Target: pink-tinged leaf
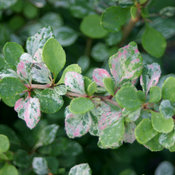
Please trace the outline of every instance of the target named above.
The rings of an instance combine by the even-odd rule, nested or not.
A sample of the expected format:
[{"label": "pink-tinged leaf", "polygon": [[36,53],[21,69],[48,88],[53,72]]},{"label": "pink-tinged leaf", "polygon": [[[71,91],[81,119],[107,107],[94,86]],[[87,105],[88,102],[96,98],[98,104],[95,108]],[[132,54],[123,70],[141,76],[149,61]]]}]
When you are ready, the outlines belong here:
[{"label": "pink-tinged leaf", "polygon": [[42,61],[42,49],[40,47],[35,53],[33,57],[34,62],[39,63],[43,62]]},{"label": "pink-tinged leaf", "polygon": [[143,67],[142,63],[142,59],[141,55],[138,50],[137,45],[135,42],[131,42],[126,46],[120,49],[119,50],[116,54],[110,57],[109,62],[110,69],[113,76],[117,83],[120,83],[125,80],[134,80],[140,76],[142,72],[142,67]]},{"label": "pink-tinged leaf", "polygon": [[94,69],[92,77],[93,77],[93,79],[96,83],[98,85],[102,87],[104,87],[103,79],[107,77],[110,77],[110,74],[104,69],[96,68],[98,69]]},{"label": "pink-tinged leaf", "polygon": [[144,66],[142,76],[140,78],[140,83],[142,87],[146,94],[147,94],[152,86],[156,86],[159,81],[159,80],[161,73],[160,67],[157,63],[153,63],[149,65],[146,65]]},{"label": "pink-tinged leaf", "polygon": [[34,63],[32,66],[31,72],[32,80],[33,80],[39,83],[48,84],[52,81],[50,80],[51,74],[49,70],[44,63]]},{"label": "pink-tinged leaf", "polygon": [[66,88],[70,91],[81,94],[85,94],[84,83],[84,79],[82,75],[76,72],[67,72],[65,76],[65,78],[64,82],[66,86]]},{"label": "pink-tinged leaf", "polygon": [[122,113],[121,112],[120,110],[117,111],[114,109],[109,105],[105,103],[103,103],[101,107],[101,111],[102,111],[101,115],[98,121],[98,125],[99,131],[103,131],[104,129],[108,127],[115,122],[120,118]]},{"label": "pink-tinged leaf", "polygon": [[136,126],[134,122],[130,122],[132,123],[127,123],[127,125],[125,127],[124,142],[129,143],[133,143],[135,140],[135,130]]},{"label": "pink-tinged leaf", "polygon": [[41,114],[40,109],[40,104],[38,98],[26,97],[28,98],[24,99],[22,98],[17,101],[15,105],[15,110],[18,114],[18,117],[24,120],[25,120],[27,126],[31,129],[32,129],[36,126],[40,119]]},{"label": "pink-tinged leaf", "polygon": [[71,113],[68,108],[67,106],[65,113],[65,129],[68,136],[69,137],[71,138],[80,137],[84,135],[89,131],[91,124],[91,119],[88,114],[88,113],[80,115],[76,115]]},{"label": "pink-tinged leaf", "polygon": [[28,81],[31,82],[31,73],[32,63],[31,63],[27,61],[20,61],[17,66],[17,73],[20,78]]}]

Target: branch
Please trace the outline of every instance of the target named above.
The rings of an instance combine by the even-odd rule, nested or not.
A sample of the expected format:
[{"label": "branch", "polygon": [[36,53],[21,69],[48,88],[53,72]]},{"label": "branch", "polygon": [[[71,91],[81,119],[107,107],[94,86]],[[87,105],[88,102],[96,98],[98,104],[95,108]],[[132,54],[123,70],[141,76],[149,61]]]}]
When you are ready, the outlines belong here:
[{"label": "branch", "polygon": [[42,85],[38,84],[34,84],[28,85],[30,84],[25,84],[25,86],[29,89],[43,89],[50,88],[52,86],[50,84]]}]

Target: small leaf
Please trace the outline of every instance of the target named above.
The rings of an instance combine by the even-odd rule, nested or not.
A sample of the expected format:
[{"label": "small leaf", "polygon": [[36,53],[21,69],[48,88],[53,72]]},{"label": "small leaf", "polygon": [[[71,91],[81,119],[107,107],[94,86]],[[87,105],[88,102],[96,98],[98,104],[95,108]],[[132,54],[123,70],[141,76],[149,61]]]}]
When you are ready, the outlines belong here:
[{"label": "small leaf", "polygon": [[41,111],[47,113],[54,113],[60,110],[63,105],[64,102],[62,98],[57,91],[57,88],[51,89],[52,88],[49,88],[45,89],[41,91],[35,91],[36,95],[40,102],[41,107]]},{"label": "small leaf", "polygon": [[151,55],[157,58],[159,58],[164,54],[167,44],[165,39],[163,35],[158,31],[151,27],[147,25],[145,30],[142,36],[142,44],[144,49]]},{"label": "small leaf", "polygon": [[157,134],[156,136],[151,139],[151,140],[144,144],[145,147],[152,151],[157,151],[155,152],[159,151],[162,151],[163,150],[163,146],[159,144],[159,136],[161,135]]},{"label": "small leaf", "polygon": [[99,143],[101,148],[114,148],[119,146],[124,136],[125,129],[124,124],[124,120],[121,119],[119,120],[103,130],[104,131],[100,132],[99,139]]},{"label": "small leaf", "polygon": [[45,44],[43,48],[43,50],[42,54],[44,63],[46,64],[49,69],[53,74],[54,76],[54,78],[55,80],[58,74],[63,68],[66,62],[66,57],[65,52],[62,47],[56,39],[52,38],[50,38]]},{"label": "small leaf", "polygon": [[97,86],[95,82],[93,82],[89,84],[87,91],[88,91],[88,95],[90,96],[94,94],[97,90]]},{"label": "small leaf", "polygon": [[0,154],[8,151],[9,147],[10,147],[10,143],[8,137],[4,135],[0,134]]},{"label": "small leaf", "polygon": [[104,69],[96,68],[98,69],[94,69],[93,74],[92,76],[94,81],[95,81],[97,85],[104,87],[104,83],[103,82],[104,78],[109,77],[110,77],[110,74]]},{"label": "small leaf", "polygon": [[161,88],[157,86],[154,86],[150,88],[149,101],[151,103],[156,103],[160,101],[161,99],[161,94],[162,96],[161,92]]},{"label": "small leaf", "polygon": [[152,86],[156,86],[159,80],[161,73],[160,66],[156,63],[152,63],[154,64],[146,65],[144,66],[142,76],[140,78],[140,83],[142,87],[146,94],[147,94],[150,89]]},{"label": "small leaf", "polygon": [[0,170],[0,175],[18,175],[19,174],[18,171],[15,166],[11,165],[6,163]]},{"label": "small leaf", "polygon": [[93,109],[94,108],[94,104],[93,103],[90,99],[83,97],[78,97],[80,98],[76,98],[71,101],[70,106],[70,111],[75,114],[83,114]]},{"label": "small leaf", "polygon": [[27,89],[21,81],[22,80],[15,78],[11,77],[7,77],[1,80],[0,81],[0,95],[1,97],[5,97],[14,96],[21,93]]},{"label": "small leaf", "polygon": [[72,64],[68,66],[64,69],[64,70],[62,74],[61,78],[58,82],[57,84],[61,84],[64,83],[66,73],[69,72],[76,72],[80,74],[81,74],[81,67],[77,64]]},{"label": "small leaf", "polygon": [[127,86],[129,87],[123,87],[120,89],[118,91],[115,96],[115,98],[118,103],[121,107],[125,108],[130,111],[133,111],[139,108],[139,106],[140,108],[142,103],[138,97],[137,92],[135,88],[131,86]]},{"label": "small leaf", "polygon": [[159,143],[164,147],[168,149],[174,145],[175,143],[175,131],[173,130],[172,132],[165,134],[164,133],[160,135],[159,139]]},{"label": "small leaf", "polygon": [[161,102],[161,103],[159,107],[159,109],[161,113],[164,117],[168,119],[169,118],[171,118],[174,114],[174,109],[169,100],[164,100],[162,101]]},{"label": "small leaf", "polygon": [[94,15],[90,15],[85,17],[83,20],[80,25],[80,29],[82,33],[91,38],[103,38],[105,35],[106,37],[107,31],[103,29],[103,28],[100,24],[100,16],[99,16],[95,14]]},{"label": "small leaf", "polygon": [[48,174],[48,169],[47,160],[45,158],[41,157],[34,157],[32,164],[32,166],[34,171],[37,175],[41,175]]},{"label": "small leaf", "polygon": [[136,6],[132,6],[130,9],[130,14],[132,18],[132,20],[135,20],[136,19],[137,11],[137,7]]},{"label": "small leaf", "polygon": [[65,121],[65,126],[66,132],[68,136],[69,137],[71,138],[80,137],[84,135],[89,131],[91,124],[91,119],[88,114],[89,113],[81,114],[74,114],[70,112],[68,107],[67,106],[65,113],[66,118]]},{"label": "small leaf", "polygon": [[[141,110],[141,108],[138,108],[138,109],[132,112],[133,111],[129,111],[125,109],[123,112],[125,111],[127,114],[126,118],[125,119],[126,122],[133,122],[137,120],[140,116]],[[121,114],[124,115],[124,113]]]},{"label": "small leaf", "polygon": [[11,65],[13,68],[16,67],[16,66],[19,61],[20,56],[24,53],[24,51],[21,45],[18,44],[14,42],[7,42],[4,46],[3,48],[3,52],[5,59],[9,65]]},{"label": "small leaf", "polygon": [[141,55],[138,50],[137,45],[135,42],[130,42],[127,46],[120,48],[116,54],[110,57],[109,62],[109,66],[112,74],[114,78],[117,83],[120,83],[125,80],[134,80],[140,76],[142,72],[142,59]]},{"label": "small leaf", "polygon": [[158,132],[154,130],[152,126],[151,121],[150,119],[143,119],[137,126],[135,130],[135,134],[136,138],[139,143],[144,144],[146,143],[150,140],[155,136],[159,133]]},{"label": "small leaf", "polygon": [[45,146],[50,144],[53,143],[54,139],[55,141],[56,136],[59,126],[55,124],[50,124],[52,125],[48,125],[42,129],[42,130],[39,136],[39,141],[37,143],[38,146]]},{"label": "small leaf", "polygon": [[110,77],[106,77],[108,78],[104,78],[103,81],[105,89],[107,90],[110,95],[114,96],[115,90],[114,91],[115,85],[114,80]]},{"label": "small leaf", "polygon": [[155,172],[155,175],[166,175],[164,174],[169,175],[173,175],[174,173],[174,167],[171,163],[167,161],[164,161],[160,163]]},{"label": "small leaf", "polygon": [[86,163],[82,163],[84,164],[80,164],[75,166],[71,168],[68,175],[91,175],[91,170],[88,164]]},{"label": "small leaf", "polygon": [[119,6],[114,6],[107,8],[102,15],[101,22],[104,28],[111,32],[118,32],[125,23],[126,23],[129,18],[129,9],[127,8],[123,8]]},{"label": "small leaf", "polygon": [[27,51],[30,55],[34,56],[34,55],[39,48],[43,48],[44,45],[49,38],[53,38],[53,34],[52,30],[50,26],[46,27],[45,27],[41,29],[40,30],[40,31],[33,36],[32,36],[27,39],[26,46]]},{"label": "small leaf", "polygon": [[26,123],[29,128],[32,129],[36,126],[40,119],[41,114],[40,111],[40,104],[38,98],[27,97],[25,100],[21,98],[16,102],[14,110],[18,113],[18,117],[24,120],[25,120]]},{"label": "small leaf", "polygon": [[175,78],[174,77],[170,77],[166,79],[163,84],[162,89],[162,95],[163,99],[167,99],[171,101],[173,104],[175,101]]},{"label": "small leaf", "polygon": [[168,133],[172,131],[174,126],[174,122],[172,118],[167,119],[164,117],[163,116],[161,113],[155,112],[152,111],[151,114],[152,112],[151,119],[153,128],[157,131],[161,133]]},{"label": "small leaf", "polygon": [[73,92],[81,94],[85,94],[84,84],[84,80],[82,75],[76,72],[67,72],[65,75],[65,77],[64,82],[68,90],[72,91]]}]

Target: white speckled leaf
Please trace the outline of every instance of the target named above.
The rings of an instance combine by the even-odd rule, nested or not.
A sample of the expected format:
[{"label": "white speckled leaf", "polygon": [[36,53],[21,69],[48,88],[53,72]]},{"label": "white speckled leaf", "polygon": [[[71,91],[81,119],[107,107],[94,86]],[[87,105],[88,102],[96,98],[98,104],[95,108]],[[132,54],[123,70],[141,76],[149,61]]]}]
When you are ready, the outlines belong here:
[{"label": "white speckled leaf", "polygon": [[15,110],[18,114],[19,118],[24,119],[26,123],[29,128],[32,129],[36,126],[40,119],[41,114],[40,111],[40,104],[38,98],[27,97],[25,100],[23,99],[22,98],[17,101],[15,105]]},{"label": "white speckled leaf", "polygon": [[84,79],[82,75],[76,72],[67,72],[65,76],[65,80],[64,82],[68,90],[72,91],[73,92],[81,94],[85,94],[84,83]]},{"label": "white speckled leaf", "polygon": [[124,142],[129,143],[133,143],[135,140],[135,133],[134,133],[136,126],[134,122],[130,122],[132,123],[127,123],[125,128],[124,141]]},{"label": "white speckled leaf", "polygon": [[127,45],[127,46],[120,48],[118,52],[114,55],[110,57],[109,62],[109,66],[112,74],[117,83],[119,83],[123,81],[124,80],[133,80],[137,78],[141,75],[142,69],[142,59],[141,55],[138,50],[137,45],[135,42],[132,42]]},{"label": "white speckled leaf", "polygon": [[37,33],[33,36],[32,36],[27,39],[26,48],[29,54],[33,55],[31,56],[37,55],[35,54],[39,48],[42,48],[48,39],[53,37],[54,36],[52,30],[50,26],[47,27],[42,28],[38,33]]},{"label": "white speckled leaf", "polygon": [[151,87],[156,86],[159,80],[161,73],[160,67],[157,63],[153,63],[149,65],[146,65],[144,66],[142,76],[140,78],[140,83],[142,87],[146,94],[148,93]]},{"label": "white speckled leaf", "polygon": [[69,137],[71,138],[80,137],[84,135],[89,131],[91,124],[91,119],[88,114],[89,113],[87,113],[80,115],[76,114],[78,115],[73,114],[69,111],[68,106],[65,111],[65,129],[68,136]]},{"label": "white speckled leaf", "polygon": [[66,89],[65,85],[61,85],[54,87],[55,94],[56,93],[59,95],[65,95],[67,93],[67,89]]},{"label": "white speckled leaf", "polygon": [[70,169],[69,174],[70,175],[91,175],[91,170],[88,164],[86,163],[82,163],[84,164],[80,164],[75,166]]},{"label": "white speckled leaf", "polygon": [[27,53],[23,53],[20,57],[20,61],[27,62],[25,61],[30,62],[34,62],[34,61],[31,55]]},{"label": "white speckled leaf", "polygon": [[50,81],[51,74],[49,70],[44,63],[34,63],[32,66],[31,74],[32,78],[32,80],[37,81],[35,82],[46,84],[50,84],[51,80]]},{"label": "white speckled leaf", "polygon": [[98,69],[94,69],[93,74],[92,76],[94,81],[95,81],[97,85],[104,87],[103,79],[107,77],[110,77],[110,74],[104,69],[96,68]]}]

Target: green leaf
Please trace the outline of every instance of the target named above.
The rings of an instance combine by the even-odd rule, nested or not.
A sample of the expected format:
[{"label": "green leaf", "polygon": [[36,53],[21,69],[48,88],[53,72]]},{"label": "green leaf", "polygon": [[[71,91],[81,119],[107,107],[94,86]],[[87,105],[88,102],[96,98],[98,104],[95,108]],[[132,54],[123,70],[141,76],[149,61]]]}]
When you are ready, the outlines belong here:
[{"label": "green leaf", "polygon": [[175,131],[174,130],[171,132],[166,134],[164,133],[160,135],[159,139],[159,143],[164,147],[168,149],[171,147],[175,144]]},{"label": "green leaf", "polygon": [[34,171],[37,175],[41,175],[48,174],[48,169],[47,160],[45,158],[41,157],[34,157],[32,164],[32,166]]},{"label": "green leaf", "polygon": [[137,92],[135,88],[131,86],[127,86],[129,87],[123,87],[116,93],[115,98],[118,103],[121,107],[125,108],[131,111],[133,111],[139,108],[140,107],[141,107],[142,102],[140,100],[137,94]]},{"label": "green leaf", "polygon": [[93,103],[90,99],[83,97],[78,97],[80,98],[76,98],[71,101],[70,106],[70,111],[75,114],[82,114],[87,112],[93,109],[94,108],[94,104]]},{"label": "green leaf", "polygon": [[107,8],[102,15],[101,22],[104,28],[111,32],[118,32],[125,23],[126,23],[129,18],[129,9],[127,8],[123,8],[119,6],[114,6]]},{"label": "green leaf", "polygon": [[159,134],[157,135],[149,141],[143,145],[145,146],[145,147],[152,151],[159,151],[163,150],[163,146],[159,144],[159,137],[160,135]]},{"label": "green leaf", "polygon": [[161,133],[168,133],[172,131],[174,126],[174,122],[172,118],[166,119],[161,113],[155,112],[152,111],[151,114],[152,112],[151,119],[153,128],[157,131]]},{"label": "green leaf", "polygon": [[146,3],[148,1],[146,0],[139,0],[139,3],[142,4]]},{"label": "green leaf", "polygon": [[67,107],[65,111],[65,117],[66,115],[65,122],[65,126],[66,134],[71,138],[80,137],[84,135],[89,131],[91,124],[91,119],[88,113],[82,114],[74,114],[70,112],[69,107]]},{"label": "green leaf", "polygon": [[88,164],[86,163],[82,163],[84,164],[80,164],[75,166],[71,168],[68,175],[91,175],[91,170]]},{"label": "green leaf", "polygon": [[47,113],[54,113],[60,110],[63,105],[64,102],[62,96],[60,96],[60,95],[54,87],[54,89],[48,88],[49,89],[45,89],[41,91],[35,91],[36,95],[39,99],[41,107],[41,111]]},{"label": "green leaf", "polygon": [[143,60],[141,55],[139,51],[138,50],[137,44],[134,42],[130,42],[129,44],[119,49],[118,52],[109,58],[109,64],[110,70],[115,80],[118,84],[129,80],[134,80],[136,79],[141,75],[143,66]]},{"label": "green leaf", "polygon": [[122,140],[126,143],[133,143],[134,142],[136,138],[135,137],[135,131],[134,133],[136,126],[137,125],[133,122],[130,122],[125,124],[125,129],[124,140]]},{"label": "green leaf", "polygon": [[9,164],[5,164],[0,170],[0,175],[18,175],[18,171],[15,166]]},{"label": "green leaf", "polygon": [[103,130],[104,131],[100,132],[99,139],[99,143],[101,148],[114,148],[119,146],[124,136],[125,129],[124,124],[124,120],[121,119],[119,120]]},{"label": "green leaf", "polygon": [[106,90],[107,90],[110,95],[114,96],[115,90],[114,91],[115,85],[114,81],[111,77],[107,77],[103,79],[104,86]]},{"label": "green leaf", "polygon": [[158,31],[151,27],[147,25],[143,35],[142,36],[142,44],[144,49],[151,55],[157,58],[161,57],[164,53],[167,45],[166,41],[163,35]]},{"label": "green leaf", "polygon": [[46,125],[48,126],[44,127],[39,134],[39,139],[35,147],[39,148],[37,147],[41,146],[45,146],[50,144],[53,143],[54,139],[55,140],[57,132],[59,128],[59,126],[55,124],[50,124],[52,125]]},{"label": "green leaf", "polygon": [[169,100],[164,100],[162,101],[161,102],[161,103],[159,107],[159,109],[161,113],[164,117],[168,119],[169,118],[171,118],[174,114],[174,109]]},{"label": "green leaf", "polygon": [[1,97],[5,97],[14,96],[20,93],[21,93],[27,89],[24,85],[20,80],[20,79],[15,78],[11,77],[7,77],[3,79],[0,82],[0,95]]},{"label": "green leaf", "polygon": [[93,82],[89,84],[87,91],[88,91],[88,95],[90,96],[94,94],[97,90],[97,86],[95,82]]},{"label": "green leaf", "polygon": [[120,30],[119,32],[115,32],[109,33],[109,34],[106,39],[106,41],[107,45],[111,46],[116,45],[121,41],[122,37],[122,33]]},{"label": "green leaf", "polygon": [[136,138],[139,143],[144,144],[148,142],[150,140],[155,136],[159,133],[158,132],[154,130],[152,126],[151,121],[150,119],[146,118],[147,119],[143,119],[137,126],[135,130],[135,134]]},{"label": "green leaf", "polygon": [[55,157],[48,156],[50,157],[46,157],[47,162],[48,166],[49,169],[51,173],[56,174],[58,174],[59,168],[59,162],[57,158]]},{"label": "green leaf", "polygon": [[174,77],[170,77],[166,79],[163,84],[162,89],[162,95],[163,99],[167,99],[171,101],[173,104],[175,101],[175,78]]},{"label": "green leaf", "polygon": [[81,74],[81,67],[77,64],[72,64],[68,66],[67,66],[64,70],[62,74],[61,78],[58,82],[57,84],[61,84],[64,83],[65,76],[67,72],[76,72]]},{"label": "green leaf", "polygon": [[161,99],[161,94],[162,96],[161,92],[161,88],[157,86],[154,86],[150,88],[149,101],[151,103],[156,103],[160,101]]},{"label": "green leaf", "polygon": [[44,45],[49,38],[53,38],[53,34],[52,30],[50,26],[46,27],[45,27],[41,29],[34,35],[28,38],[26,43],[26,47],[27,51],[30,55],[34,56],[35,54],[38,50],[38,49],[42,49]]},{"label": "green leaf", "polygon": [[6,9],[13,5],[18,1],[16,0],[1,0],[0,3],[0,11],[2,9]]},{"label": "green leaf", "polygon": [[136,175],[135,171],[131,169],[127,169],[121,172],[120,173],[119,175]]},{"label": "green leaf", "polygon": [[36,8],[33,4],[29,3],[26,2],[24,8],[23,9],[23,13],[26,18],[31,19],[36,18],[38,14],[38,8]]},{"label": "green leaf", "polygon": [[52,38],[50,38],[45,44],[43,48],[43,50],[42,57],[43,55],[43,60],[49,69],[53,74],[54,76],[54,78],[55,80],[58,74],[62,69],[64,66],[66,62],[66,56],[64,51],[62,47],[56,39]]},{"label": "green leaf", "polygon": [[173,175],[174,173],[174,165],[167,161],[164,161],[160,163],[155,172],[155,175]]},{"label": "green leaf", "polygon": [[14,42],[7,42],[4,46],[3,48],[3,52],[5,59],[9,65],[10,65],[16,68],[16,66],[19,61],[20,56],[24,53],[24,51],[21,45],[18,44]]},{"label": "green leaf", "polygon": [[130,9],[130,14],[132,18],[132,20],[135,20],[137,13],[137,7],[136,6],[132,6]]},{"label": "green leaf", "polygon": [[90,16],[86,16],[81,23],[80,28],[81,32],[87,36],[91,38],[103,38],[105,35],[106,37],[107,31],[103,29],[103,28],[100,24],[100,16],[96,15],[88,15]]},{"label": "green leaf", "polygon": [[2,153],[7,152],[10,146],[10,143],[8,137],[4,135],[0,134],[0,153]]}]

